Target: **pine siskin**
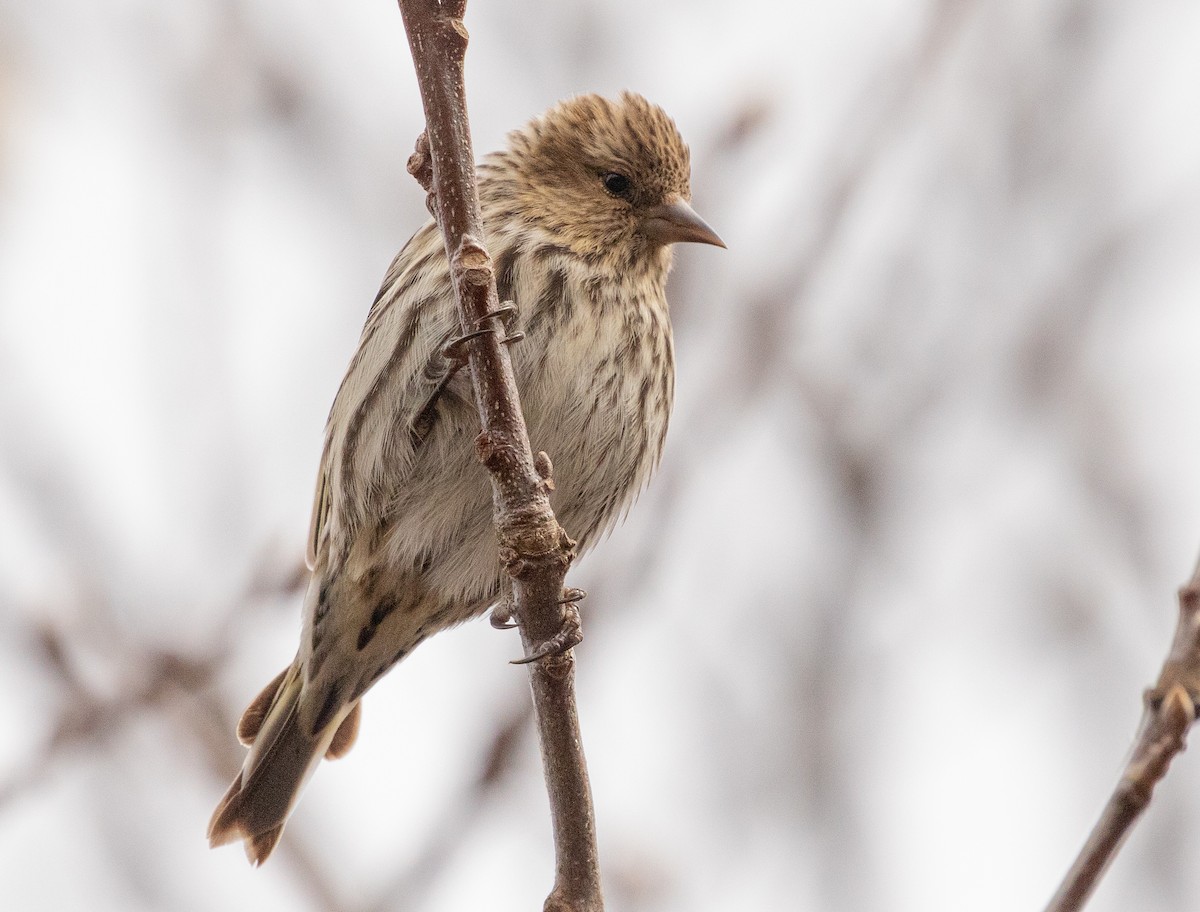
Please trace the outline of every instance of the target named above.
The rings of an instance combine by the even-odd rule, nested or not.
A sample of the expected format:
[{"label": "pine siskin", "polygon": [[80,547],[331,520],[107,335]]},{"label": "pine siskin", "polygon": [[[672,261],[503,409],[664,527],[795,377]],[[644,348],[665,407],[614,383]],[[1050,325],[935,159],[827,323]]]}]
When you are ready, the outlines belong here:
[{"label": "pine siskin", "polygon": [[[260,864],[272,852],[302,786],[323,756],[336,759],[350,749],[358,729],[361,697],[380,677],[430,635],[482,613],[499,599],[502,573],[493,526],[489,482],[472,446],[479,424],[467,371],[458,371],[444,347],[461,333],[441,234],[432,221],[418,231],[391,264],[330,412],[306,558],[312,574],[304,604],[302,637],[296,658],[246,709],[236,734],[250,749],[242,770],[216,809],[207,834],[213,847],[242,838],[251,863]],[[626,92],[615,102],[591,94],[563,102],[509,137],[508,150],[487,157],[478,170],[482,210],[501,301],[515,302],[515,322],[527,339],[510,350],[532,445],[553,457],[556,486],[550,500],[560,522],[584,550],[613,525],[652,473],[661,452],[673,394],[673,351],[665,286],[674,242],[724,243],[690,208],[690,154],[670,117],[640,96]]]}]

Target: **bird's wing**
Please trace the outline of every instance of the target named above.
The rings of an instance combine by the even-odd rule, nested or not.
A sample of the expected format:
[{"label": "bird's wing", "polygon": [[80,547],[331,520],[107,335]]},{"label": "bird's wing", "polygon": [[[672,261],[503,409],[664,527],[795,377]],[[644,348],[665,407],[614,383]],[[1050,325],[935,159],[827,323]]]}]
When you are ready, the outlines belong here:
[{"label": "bird's wing", "polygon": [[324,450],[318,477],[306,553],[310,569],[331,537],[350,533],[360,525],[369,512],[384,510],[389,489],[403,484],[417,450],[428,433],[437,395],[444,394],[452,364],[440,354],[445,343],[457,333],[458,323],[442,238],[432,221],[416,233],[392,263],[369,314],[358,346],[335,398],[326,427]]}]

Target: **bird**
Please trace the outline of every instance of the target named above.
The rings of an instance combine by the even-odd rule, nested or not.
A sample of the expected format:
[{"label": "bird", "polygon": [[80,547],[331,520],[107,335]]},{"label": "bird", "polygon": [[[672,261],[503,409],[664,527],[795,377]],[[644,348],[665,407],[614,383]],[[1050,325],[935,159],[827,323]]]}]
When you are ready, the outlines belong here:
[{"label": "bird", "polygon": [[[442,235],[432,219],[417,231],[390,264],[329,413],[305,556],[309,570],[297,656],[248,704],[236,732],[248,749],[244,764],[210,819],[207,838],[213,847],[241,840],[250,863],[260,866],[276,846],[301,790],[323,758],[341,758],[356,741],[364,693],[427,637],[498,607],[504,589],[488,480],[473,445],[480,428],[469,379],[455,345],[463,339]],[[674,393],[674,349],[665,289],[675,243],[726,244],[690,206],[690,151],[668,113],[639,94],[626,91],[613,100],[592,93],[566,99],[508,136],[506,149],[485,156],[476,168],[484,232],[509,327],[510,355],[532,446],[553,458],[551,506],[582,554],[617,524],[659,463]]]}]

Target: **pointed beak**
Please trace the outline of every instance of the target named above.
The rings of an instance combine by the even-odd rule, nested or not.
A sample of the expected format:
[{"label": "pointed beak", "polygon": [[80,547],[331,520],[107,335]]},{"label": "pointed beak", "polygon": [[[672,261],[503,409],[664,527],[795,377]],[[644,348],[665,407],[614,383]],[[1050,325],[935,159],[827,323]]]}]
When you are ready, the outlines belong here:
[{"label": "pointed beak", "polygon": [[725,244],[712,228],[683,199],[657,206],[645,211],[642,226],[643,232],[654,241],[664,245],[682,242],[692,242],[709,244],[725,248]]}]

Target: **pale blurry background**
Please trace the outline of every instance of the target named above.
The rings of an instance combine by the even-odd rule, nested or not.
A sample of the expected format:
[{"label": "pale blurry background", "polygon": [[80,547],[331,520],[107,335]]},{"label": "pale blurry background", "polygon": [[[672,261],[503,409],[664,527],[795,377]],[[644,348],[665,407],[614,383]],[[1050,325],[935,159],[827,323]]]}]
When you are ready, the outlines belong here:
[{"label": "pale blurry background", "polygon": [[[560,97],[635,88],[669,109],[693,147],[695,204],[730,247],[681,250],[673,283],[680,393],[662,471],[626,524],[572,573],[589,592],[578,682],[611,910],[1036,911],[1050,895],[1112,786],[1174,622],[1174,590],[1189,575],[1200,546],[1200,14],[1195,0],[787,3],[472,1],[468,96],[480,153]],[[549,823],[516,638],[477,622],[428,642],[369,695],[359,748],[317,774],[272,861],[253,872],[238,849],[207,850],[203,829],[242,756],[231,731],[240,709],[292,656],[299,627],[297,581],[325,415],[389,258],[425,217],[422,195],[403,167],[422,120],[399,10],[388,0],[331,3],[8,0],[0,3],[0,883],[6,910],[450,911],[539,909],[552,877]],[[1093,909],[1177,912],[1200,904],[1200,759],[1184,754],[1093,904]]]}]

